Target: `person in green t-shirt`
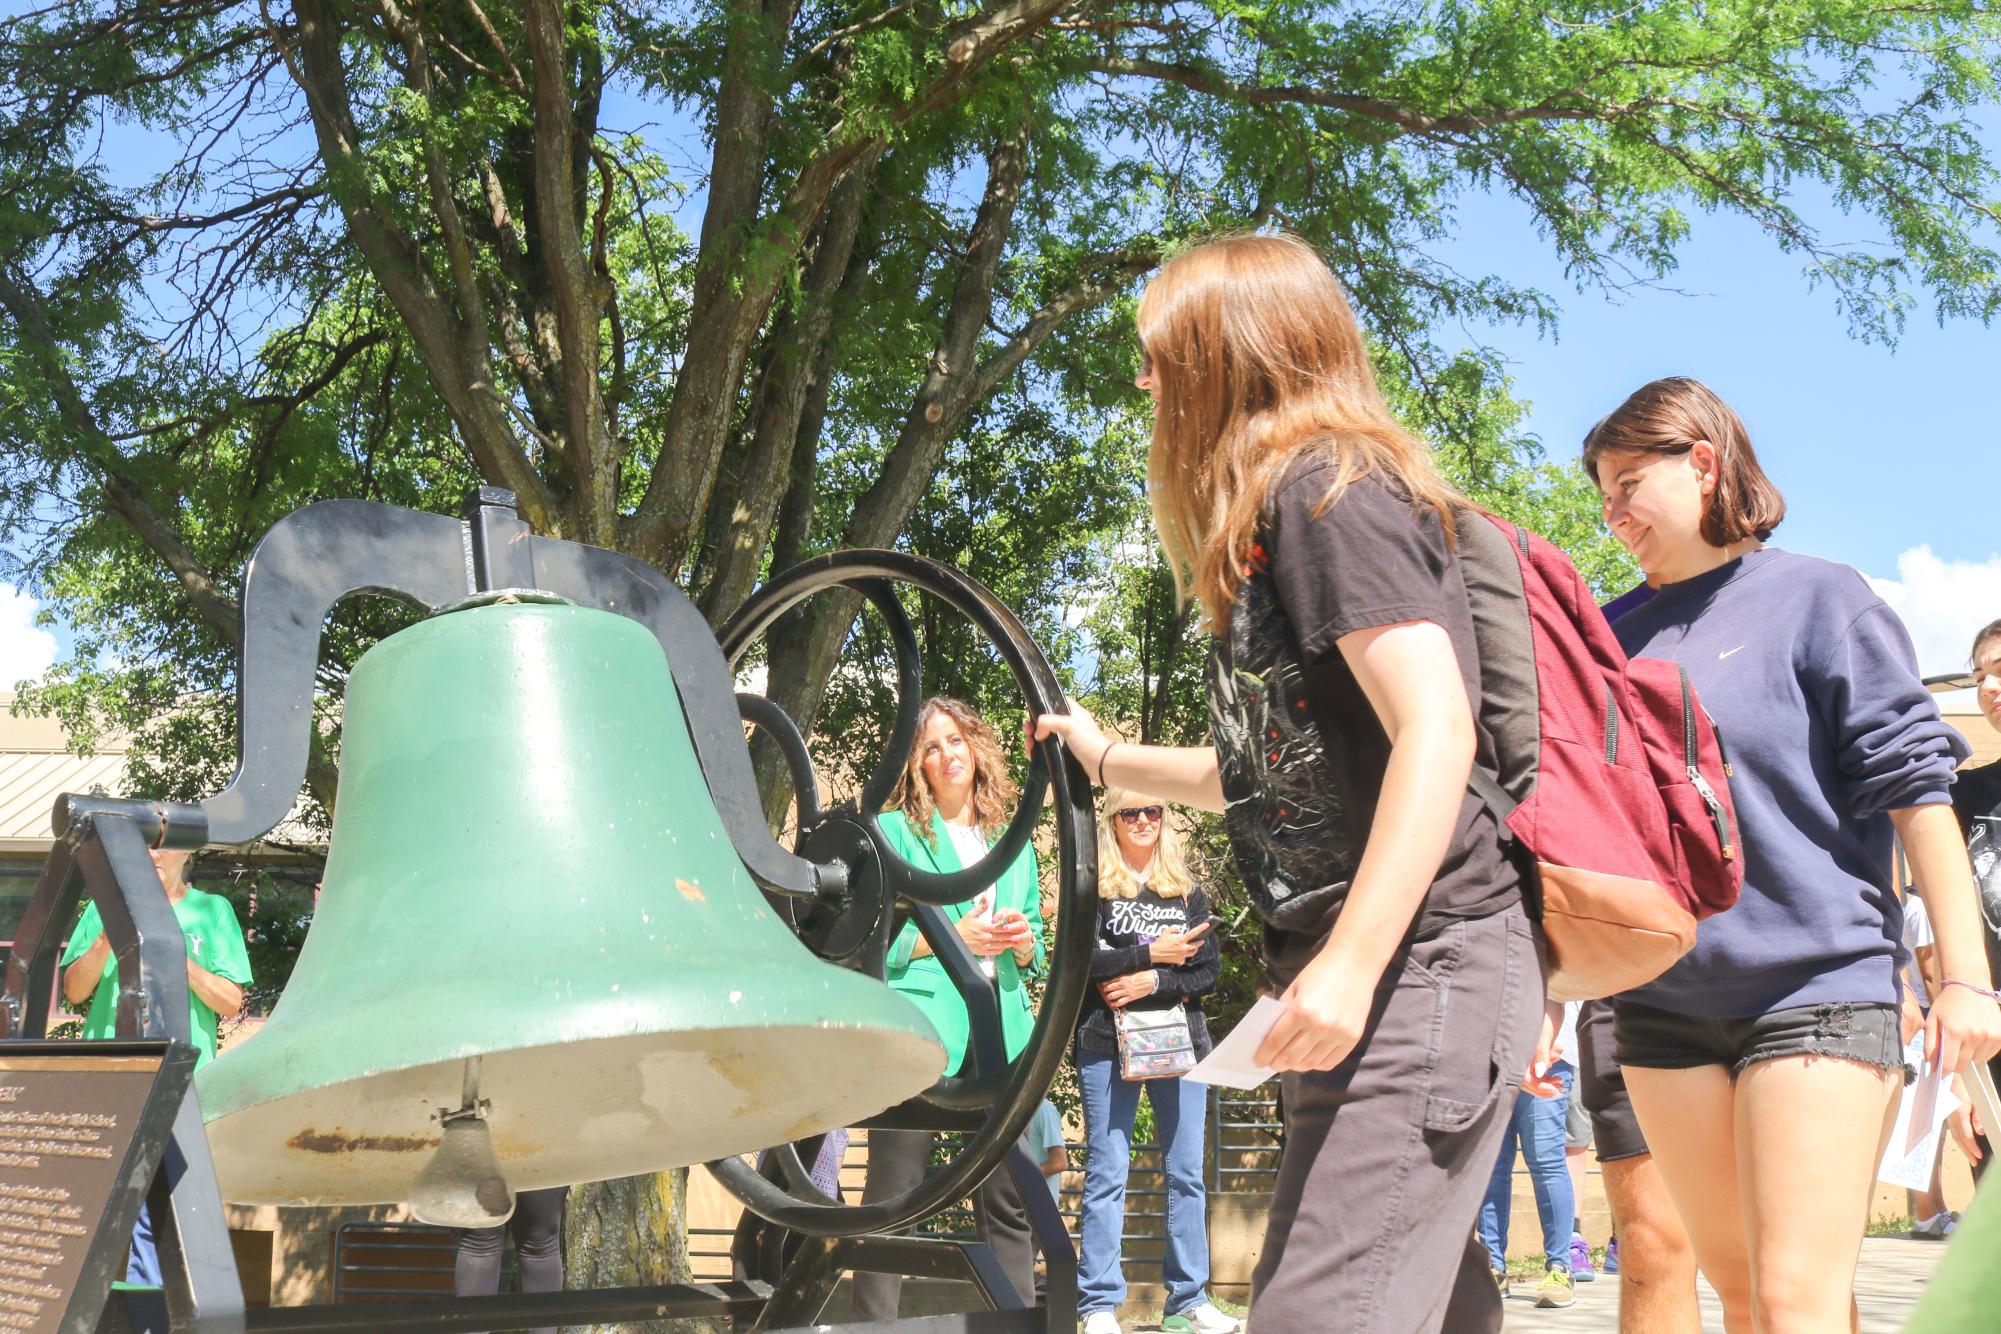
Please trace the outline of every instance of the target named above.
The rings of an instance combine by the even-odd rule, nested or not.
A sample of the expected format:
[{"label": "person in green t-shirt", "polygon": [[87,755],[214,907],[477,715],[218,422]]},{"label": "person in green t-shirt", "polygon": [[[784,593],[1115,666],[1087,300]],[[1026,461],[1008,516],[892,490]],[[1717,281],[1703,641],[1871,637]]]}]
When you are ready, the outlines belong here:
[{"label": "person in green t-shirt", "polygon": [[[190,854],[186,850],[152,850],[151,855],[186,941],[192,1038],[197,1051],[196,1066],[198,1070],[216,1055],[218,1016],[236,1014],[243,1007],[244,988],[252,979],[244,937],[228,899],[190,887],[185,877]],[[87,903],[61,960],[64,997],[74,1006],[90,1001],[82,1036],[91,1039],[116,1037],[117,967],[96,903]]]},{"label": "person in green t-shirt", "polygon": [[[187,882],[188,850],[153,850],[150,854],[185,938],[191,1026],[198,1070],[216,1055],[218,1016],[236,1014],[244,1004],[244,988],[252,979],[244,935],[228,899],[193,888]],[[85,1039],[115,1038],[118,990],[117,966],[95,901],[87,903],[61,960],[63,995],[73,1006],[91,1000],[83,1031]],[[127,1283],[158,1287],[162,1279],[148,1211],[143,1208],[133,1236],[126,1278]]]}]

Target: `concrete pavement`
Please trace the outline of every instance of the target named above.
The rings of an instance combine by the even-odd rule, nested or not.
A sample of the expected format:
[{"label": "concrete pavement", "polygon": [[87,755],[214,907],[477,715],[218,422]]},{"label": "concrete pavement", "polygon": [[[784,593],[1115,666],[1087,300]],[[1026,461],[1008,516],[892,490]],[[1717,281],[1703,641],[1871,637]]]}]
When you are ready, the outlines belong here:
[{"label": "concrete pavement", "polygon": [[[1861,1334],[1897,1334],[1905,1325],[1932,1271],[1950,1244],[1883,1237],[1864,1240],[1856,1282]],[[1506,1334],[1614,1334],[1617,1329],[1618,1278],[1601,1275],[1595,1282],[1579,1285],[1576,1305],[1558,1310],[1537,1310],[1524,1283],[1506,1303]],[[1723,1332],[1721,1308],[1707,1284],[1698,1283],[1704,1331]]]}]

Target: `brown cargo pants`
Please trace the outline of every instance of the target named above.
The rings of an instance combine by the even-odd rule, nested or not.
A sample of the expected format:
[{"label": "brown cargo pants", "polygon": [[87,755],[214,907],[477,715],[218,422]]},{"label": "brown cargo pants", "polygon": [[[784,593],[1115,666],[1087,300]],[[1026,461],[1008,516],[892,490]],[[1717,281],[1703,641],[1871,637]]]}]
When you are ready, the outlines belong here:
[{"label": "brown cargo pants", "polygon": [[1360,1045],[1334,1071],[1283,1075],[1287,1133],[1263,1250],[1254,1277],[1250,1325],[1255,1334],[1487,1334],[1502,1328],[1501,1300],[1473,1226],[1514,1100],[1534,1047],[1544,1000],[1540,941],[1522,907],[1513,907],[1485,919],[1452,921],[1434,936],[1414,941],[1386,972]]}]

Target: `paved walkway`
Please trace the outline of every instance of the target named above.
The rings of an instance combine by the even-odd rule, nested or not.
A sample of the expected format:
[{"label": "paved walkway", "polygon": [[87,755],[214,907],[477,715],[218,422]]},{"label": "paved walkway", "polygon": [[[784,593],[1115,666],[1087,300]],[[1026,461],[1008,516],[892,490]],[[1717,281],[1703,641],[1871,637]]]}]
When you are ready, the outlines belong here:
[{"label": "paved walkway", "polygon": [[[1903,1328],[1933,1268],[1947,1248],[1944,1244],[1893,1238],[1871,1238],[1864,1241],[1856,1283],[1862,1334],[1895,1334]],[[1576,1305],[1560,1310],[1536,1310],[1532,1296],[1516,1295],[1506,1302],[1506,1334],[1540,1334],[1545,1331],[1566,1334],[1614,1334],[1617,1328],[1618,1278],[1602,1275],[1594,1282],[1579,1285]],[[1723,1332],[1721,1308],[1707,1284],[1698,1284],[1704,1331]]]}]

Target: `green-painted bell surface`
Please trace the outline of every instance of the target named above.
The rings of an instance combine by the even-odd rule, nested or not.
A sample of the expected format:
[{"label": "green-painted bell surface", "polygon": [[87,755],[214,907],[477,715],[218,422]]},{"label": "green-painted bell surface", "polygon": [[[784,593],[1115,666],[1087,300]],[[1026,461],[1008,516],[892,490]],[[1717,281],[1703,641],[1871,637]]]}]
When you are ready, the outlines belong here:
[{"label": "green-painted bell surface", "polygon": [[460,1108],[472,1057],[494,1149],[513,1191],[661,1170],[780,1143],[855,1122],[924,1090],[943,1072],[944,1050],[919,1010],[878,981],[819,961],[791,936],[738,862],[695,759],[660,646],[639,624],[613,614],[561,605],[486,605],[443,614],[384,640],[356,665],[346,695],[340,785],[322,898],[293,975],[268,1024],[203,1070],[197,1086],[225,1199],[264,1203],[401,1202],[440,1146],[440,1114]]}]

